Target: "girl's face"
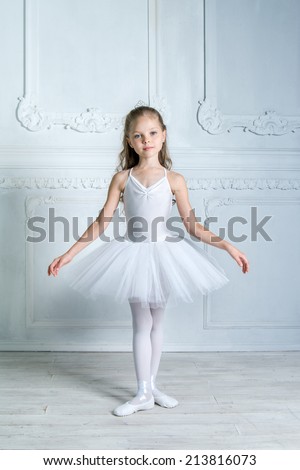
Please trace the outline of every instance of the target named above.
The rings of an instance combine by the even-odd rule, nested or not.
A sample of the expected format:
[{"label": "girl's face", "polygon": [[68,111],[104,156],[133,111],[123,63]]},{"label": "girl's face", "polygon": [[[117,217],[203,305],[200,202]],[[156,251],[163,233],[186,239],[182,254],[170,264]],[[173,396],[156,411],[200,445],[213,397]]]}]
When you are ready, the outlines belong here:
[{"label": "girl's face", "polygon": [[144,157],[149,158],[150,156],[154,156],[158,157],[159,152],[161,149],[166,137],[166,131],[162,129],[160,123],[158,119],[155,115],[145,115],[138,118],[132,123],[127,140],[129,144],[135,151],[140,157]]}]

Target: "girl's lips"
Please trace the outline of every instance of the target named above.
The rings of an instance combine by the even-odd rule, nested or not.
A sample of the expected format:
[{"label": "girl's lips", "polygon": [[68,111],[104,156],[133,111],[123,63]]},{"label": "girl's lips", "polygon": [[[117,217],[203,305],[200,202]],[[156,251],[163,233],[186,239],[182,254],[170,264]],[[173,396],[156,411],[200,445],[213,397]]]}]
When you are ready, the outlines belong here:
[{"label": "girl's lips", "polygon": [[143,150],[149,150],[153,148],[154,147],[147,147],[143,148]]}]

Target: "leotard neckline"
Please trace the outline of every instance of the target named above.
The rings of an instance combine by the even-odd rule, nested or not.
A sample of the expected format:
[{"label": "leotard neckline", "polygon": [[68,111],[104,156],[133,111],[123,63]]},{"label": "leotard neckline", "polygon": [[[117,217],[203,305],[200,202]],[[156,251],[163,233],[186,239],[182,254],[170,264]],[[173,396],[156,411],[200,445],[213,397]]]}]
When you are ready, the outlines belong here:
[{"label": "leotard neckline", "polygon": [[132,179],[138,183],[143,189],[147,190],[155,186],[162,181],[167,178],[167,172],[165,167],[164,169],[164,176],[157,181],[151,185],[147,187],[145,186],[138,180],[132,175],[132,172],[133,166],[130,170],[129,175]]}]

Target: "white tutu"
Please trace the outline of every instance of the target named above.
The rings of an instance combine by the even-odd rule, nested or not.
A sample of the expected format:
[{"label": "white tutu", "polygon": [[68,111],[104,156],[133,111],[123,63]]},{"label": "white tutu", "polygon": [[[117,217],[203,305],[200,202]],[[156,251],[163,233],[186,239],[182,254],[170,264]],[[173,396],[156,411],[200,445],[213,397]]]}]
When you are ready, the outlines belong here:
[{"label": "white tutu", "polygon": [[[180,302],[193,302],[200,294],[205,295],[214,290],[222,287],[229,282],[223,269],[214,258],[201,248],[202,242],[189,239],[183,235],[174,234],[167,229],[167,222],[172,206],[172,193],[165,169],[165,176],[147,189],[132,176],[130,170],[124,191],[124,205],[127,225],[127,230],[124,236],[117,237],[108,242],[103,242],[101,246],[84,257],[80,261],[74,260],[67,266],[65,271],[66,279],[70,286],[88,298],[99,300],[103,296],[109,296],[118,303],[131,302],[139,302],[144,306],[151,304],[155,307],[167,304],[176,305]],[[158,232],[154,238],[150,228],[144,234],[144,242],[133,241],[135,230],[132,223],[127,223],[138,215],[148,227],[158,218],[163,219],[164,223],[154,224]]]},{"label": "white tutu", "polygon": [[100,299],[102,295],[109,296],[118,303],[129,302],[141,302],[144,307],[150,303],[155,307],[166,304],[176,305],[180,301],[192,303],[199,294],[205,295],[214,290],[222,287],[229,282],[223,269],[216,260],[200,247],[198,243],[183,237],[175,242],[165,241],[153,243],[134,243],[124,238],[120,237],[103,244],[78,262],[74,261],[66,267],[67,280],[71,287],[75,289],[87,298]]}]

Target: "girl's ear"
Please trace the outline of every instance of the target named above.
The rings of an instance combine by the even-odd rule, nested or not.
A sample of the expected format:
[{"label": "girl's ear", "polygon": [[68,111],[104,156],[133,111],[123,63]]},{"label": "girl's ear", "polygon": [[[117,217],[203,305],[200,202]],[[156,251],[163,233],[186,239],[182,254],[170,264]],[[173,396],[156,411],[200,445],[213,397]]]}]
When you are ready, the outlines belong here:
[{"label": "girl's ear", "polygon": [[164,142],[166,139],[166,129],[165,131],[164,129],[163,134]]},{"label": "girl's ear", "polygon": [[129,146],[132,147],[131,142],[130,144],[130,140],[127,136],[126,140]]}]

